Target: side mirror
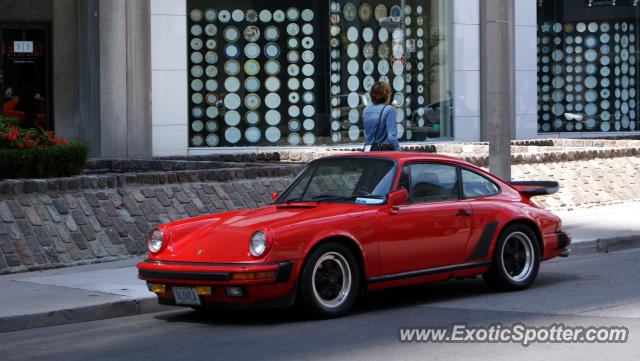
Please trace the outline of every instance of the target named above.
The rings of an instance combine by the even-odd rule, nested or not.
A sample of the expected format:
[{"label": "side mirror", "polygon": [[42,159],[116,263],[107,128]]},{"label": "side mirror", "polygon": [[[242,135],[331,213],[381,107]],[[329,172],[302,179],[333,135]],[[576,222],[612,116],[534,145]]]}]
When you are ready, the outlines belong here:
[{"label": "side mirror", "polygon": [[273,192],[272,195],[272,200],[274,201],[276,200],[278,196],[278,192]]},{"label": "side mirror", "polygon": [[408,193],[406,189],[399,189],[388,194],[388,205],[392,207],[402,204],[406,202],[408,198]]}]

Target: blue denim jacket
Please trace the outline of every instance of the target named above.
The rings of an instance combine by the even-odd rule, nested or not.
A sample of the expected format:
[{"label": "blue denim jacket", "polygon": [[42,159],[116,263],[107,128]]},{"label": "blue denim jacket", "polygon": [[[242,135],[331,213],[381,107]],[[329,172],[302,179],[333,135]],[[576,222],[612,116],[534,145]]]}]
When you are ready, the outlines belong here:
[{"label": "blue denim jacket", "polygon": [[[392,106],[385,104],[373,104],[366,107],[363,111],[362,116],[365,133],[365,144],[372,144],[376,142],[387,144],[391,144],[395,150],[401,150],[397,138],[397,131],[395,119],[395,112]],[[377,134],[375,134],[378,121],[380,118],[380,112],[384,109],[384,111]]]}]

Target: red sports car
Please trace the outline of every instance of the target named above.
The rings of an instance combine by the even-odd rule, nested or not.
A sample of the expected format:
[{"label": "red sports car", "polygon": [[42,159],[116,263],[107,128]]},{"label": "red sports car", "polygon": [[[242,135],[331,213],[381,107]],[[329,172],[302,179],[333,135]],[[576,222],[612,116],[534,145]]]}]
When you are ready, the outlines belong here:
[{"label": "red sports car", "polygon": [[260,307],[288,307],[298,301],[315,314],[327,317],[343,314],[351,307],[361,292],[418,283],[482,275],[491,288],[502,290],[520,290],[529,287],[536,278],[541,261],[568,254],[570,239],[557,216],[535,205],[529,198],[555,192],[558,186],[557,182],[506,182],[462,160],[446,156],[403,152],[370,152],[327,157],[311,162],[279,196],[275,193],[273,204],[260,208],[227,212],[187,219],[158,226],[150,232],[148,239],[149,258],[137,265],[140,279],[147,281],[149,289],[157,294],[160,303],[198,308],[207,306],[239,308]]}]

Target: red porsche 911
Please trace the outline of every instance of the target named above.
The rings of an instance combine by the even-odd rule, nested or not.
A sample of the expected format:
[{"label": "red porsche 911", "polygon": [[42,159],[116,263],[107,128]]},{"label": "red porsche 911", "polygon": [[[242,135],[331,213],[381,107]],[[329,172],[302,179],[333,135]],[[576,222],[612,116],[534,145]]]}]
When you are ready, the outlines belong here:
[{"label": "red porsche 911", "polygon": [[558,217],[533,203],[530,197],[554,193],[558,187],[557,182],[506,182],[460,159],[432,154],[400,152],[370,152],[327,157],[311,162],[280,195],[274,194],[274,203],[261,208],[226,212],[182,220],[158,226],[150,232],[148,239],[149,258],[137,265],[140,279],[147,281],[150,291],[155,292],[161,304],[222,308],[287,307],[299,302],[311,312],[324,317],[338,316],[349,310],[361,292],[412,284],[481,275],[490,287],[497,290],[520,290],[528,287],[535,281],[541,261],[569,254],[570,239]]}]

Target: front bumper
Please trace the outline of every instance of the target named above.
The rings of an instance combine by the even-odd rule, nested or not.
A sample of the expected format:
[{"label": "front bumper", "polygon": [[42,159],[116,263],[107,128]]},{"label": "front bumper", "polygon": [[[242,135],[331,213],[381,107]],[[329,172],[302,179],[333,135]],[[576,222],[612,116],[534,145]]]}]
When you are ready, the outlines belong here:
[{"label": "front bumper", "polygon": [[[138,278],[147,282],[151,291],[151,285],[163,285],[163,291],[156,291],[160,304],[174,305],[176,301],[171,287],[186,287],[208,286],[211,290],[210,294],[198,295],[203,307],[230,308],[252,308],[249,306],[268,307],[285,307],[293,303],[295,296],[295,280],[290,280],[294,261],[260,264],[238,263],[203,263],[164,261],[159,261],[147,259],[137,265],[139,273]],[[243,289],[242,296],[230,296],[226,289],[232,286]]]}]

